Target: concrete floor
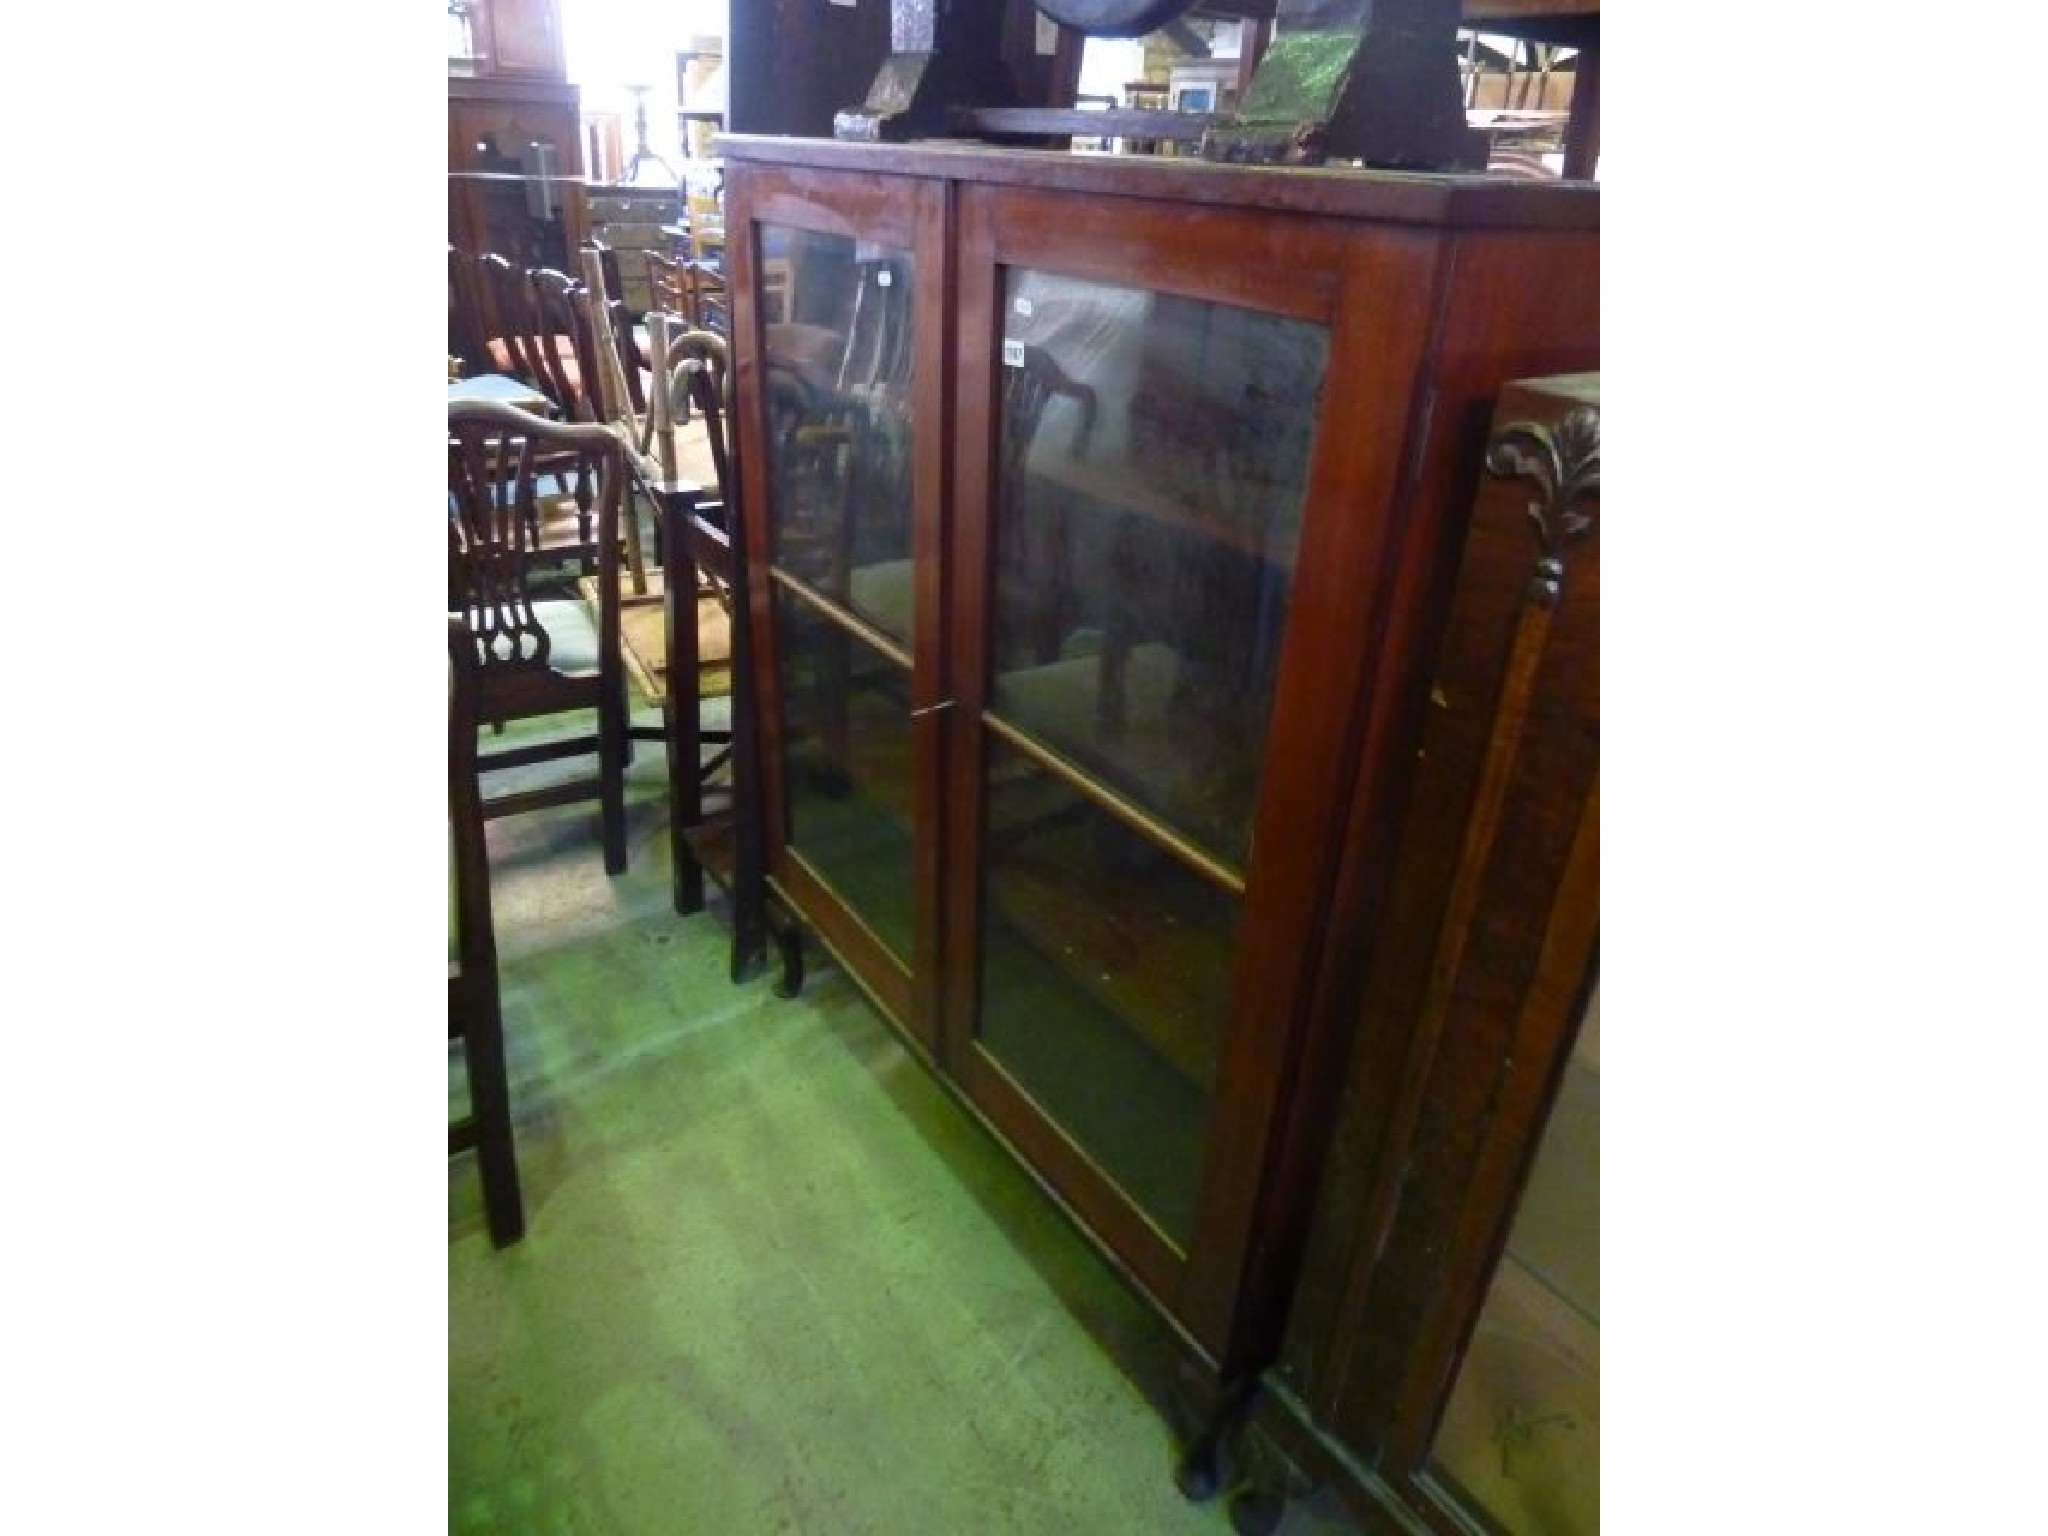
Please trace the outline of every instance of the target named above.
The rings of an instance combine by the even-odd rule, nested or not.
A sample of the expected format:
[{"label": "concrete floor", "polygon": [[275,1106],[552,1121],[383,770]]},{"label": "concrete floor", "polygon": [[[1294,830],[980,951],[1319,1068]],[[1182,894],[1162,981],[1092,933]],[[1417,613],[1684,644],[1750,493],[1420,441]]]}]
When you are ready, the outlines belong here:
[{"label": "concrete floor", "polygon": [[[632,771],[630,870],[614,880],[602,874],[594,805],[539,812],[489,826],[508,1047],[529,1232],[502,1253],[487,1241],[472,1158],[449,1161],[449,1458],[451,1531],[689,1536],[701,1533],[1225,1533],[1225,1502],[1191,1505],[1175,1489],[1166,1393],[1174,1362],[1163,1328],[1010,1161],[907,1054],[842,973],[816,959],[802,999],[776,999],[766,977],[732,987],[721,912],[678,919],[669,907],[661,754],[643,743]],[[451,1109],[462,1100],[451,1057]]]}]

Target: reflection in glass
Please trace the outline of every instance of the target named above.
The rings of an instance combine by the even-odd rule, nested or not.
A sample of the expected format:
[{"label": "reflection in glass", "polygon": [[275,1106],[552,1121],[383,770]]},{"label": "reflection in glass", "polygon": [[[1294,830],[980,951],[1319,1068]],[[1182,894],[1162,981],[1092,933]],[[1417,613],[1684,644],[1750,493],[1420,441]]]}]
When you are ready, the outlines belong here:
[{"label": "reflection in glass", "polygon": [[913,951],[911,767],[907,674],[896,664],[800,598],[780,589],[776,592],[777,658],[784,731],[784,765],[791,847],[907,966]]},{"label": "reflection in glass", "polygon": [[1324,329],[1304,322],[1216,304],[1014,269],[1006,275],[996,545],[993,712],[1069,757],[1228,863],[1244,862],[1297,546],[1309,457],[1328,347]]},{"label": "reflection in glass", "polygon": [[913,383],[913,267],[909,254],[845,237],[764,225],[761,232],[764,309],[771,317],[764,325],[770,425],[771,553],[774,564],[851,610],[907,648],[913,639],[910,567],[912,520],[910,395]]},{"label": "reflection in glass", "polygon": [[1218,1046],[1225,1015],[1236,902],[1020,755],[991,743],[983,923],[982,1043],[1045,1111],[1173,1240],[1185,1244],[1190,1232]]},{"label": "reflection in glass", "polygon": [[1599,1109],[1598,1001],[1596,992],[1581,1029],[1517,1214],[1436,1438],[1435,1469],[1464,1496],[1520,1536],[1590,1536],[1598,1530],[1599,1452],[1599,1318],[1598,1171]]}]

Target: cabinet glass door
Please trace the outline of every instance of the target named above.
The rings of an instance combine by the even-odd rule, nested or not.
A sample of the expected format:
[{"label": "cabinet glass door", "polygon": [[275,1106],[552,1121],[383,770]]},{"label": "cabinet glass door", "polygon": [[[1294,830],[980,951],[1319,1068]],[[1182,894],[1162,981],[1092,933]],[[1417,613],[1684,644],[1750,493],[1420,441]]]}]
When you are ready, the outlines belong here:
[{"label": "cabinet glass door", "polygon": [[985,730],[979,1041],[1009,1077],[1167,1239],[1181,1249],[1190,1241],[1251,849],[1251,834],[1328,351],[1325,327],[1282,315],[1019,267],[1000,269],[1001,316]]},{"label": "cabinet glass door", "polygon": [[914,953],[913,788],[910,714],[913,630],[911,451],[914,268],[908,252],[827,233],[764,224],[759,230],[761,267],[777,276],[788,316],[765,325],[769,555],[776,641],[774,659],[787,849],[907,969]]},{"label": "cabinet glass door", "polygon": [[1433,1473],[1508,1529],[1534,1536],[1593,1536],[1599,1530],[1599,1059],[1597,990],[1582,1024],[1503,1254],[1494,1275],[1436,1437]]}]

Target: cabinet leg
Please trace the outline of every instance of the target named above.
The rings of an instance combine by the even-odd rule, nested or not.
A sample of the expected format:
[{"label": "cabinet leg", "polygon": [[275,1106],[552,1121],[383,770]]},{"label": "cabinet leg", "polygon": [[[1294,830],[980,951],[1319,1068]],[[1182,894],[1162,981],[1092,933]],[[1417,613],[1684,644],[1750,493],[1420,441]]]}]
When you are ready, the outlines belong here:
[{"label": "cabinet leg", "polygon": [[791,1000],[801,994],[805,978],[800,924],[786,917],[782,922],[770,924],[780,960],[780,972],[773,989],[776,996]]},{"label": "cabinet leg", "polygon": [[1201,1416],[1194,1432],[1185,1445],[1175,1471],[1175,1484],[1184,1497],[1193,1502],[1205,1502],[1221,1492],[1229,1477],[1227,1445],[1234,1426],[1249,1408],[1256,1388],[1255,1380],[1224,1389]]},{"label": "cabinet leg", "polygon": [[1286,1511],[1286,1498],[1251,1489],[1243,1489],[1231,1494],[1228,1505],[1229,1518],[1235,1536],[1270,1536],[1277,1530]]}]

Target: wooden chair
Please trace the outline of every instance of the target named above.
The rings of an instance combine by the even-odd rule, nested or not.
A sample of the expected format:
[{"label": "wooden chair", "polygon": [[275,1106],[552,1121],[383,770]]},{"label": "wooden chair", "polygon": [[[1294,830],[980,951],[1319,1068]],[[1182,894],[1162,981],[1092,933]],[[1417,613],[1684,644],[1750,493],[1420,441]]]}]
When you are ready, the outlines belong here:
[{"label": "wooden chair", "polygon": [[482,803],[477,776],[477,652],[465,623],[451,615],[448,622],[450,681],[448,796],[452,867],[454,946],[448,985],[449,1039],[461,1042],[469,1097],[469,1112],[450,1123],[450,1156],[473,1150],[477,1155],[488,1232],[495,1247],[503,1248],[523,1236],[525,1225],[512,1122]]},{"label": "wooden chair", "polygon": [[765,840],[752,703],[753,674],[747,606],[750,588],[744,544],[737,534],[742,476],[731,428],[733,385],[726,343],[713,333],[694,331],[671,337],[665,346],[672,411],[685,422],[700,421],[718,496],[659,490],[651,493],[660,511],[664,576],[664,655],[671,678],[696,675],[698,702],[724,694],[731,700],[728,728],[705,730],[696,710],[677,708],[678,687],[670,686],[664,724],[668,744],[678,911],[701,908],[709,836],[700,845],[691,834],[717,825],[706,815],[704,789],[721,768],[730,767],[723,861],[732,899],[733,929],[730,968],[735,983],[746,975],[772,935],[782,952],[782,995],[794,995],[801,985],[801,948],[794,920],[771,921],[765,882]]},{"label": "wooden chair", "polygon": [[[662,727],[630,732],[640,739],[659,739],[668,754],[676,910],[687,914],[703,907],[702,869],[687,840],[704,822],[704,785],[730,761],[731,732],[703,728],[700,711],[705,700],[729,696],[733,689],[733,634],[730,548],[724,525],[732,493],[731,456],[726,427],[730,387],[724,341],[711,333],[684,330],[667,343],[668,379],[654,386],[666,389],[669,407],[683,422],[676,474],[665,473],[654,437],[656,412],[636,421],[629,414],[612,424],[631,444],[632,483],[656,510],[661,567],[643,590],[621,593],[619,618],[623,664],[636,693],[662,712]],[[593,581],[578,583],[587,606],[604,600]],[[653,311],[648,324],[666,327],[673,317]],[[718,748],[707,763],[702,756],[706,744]]]},{"label": "wooden chair", "polygon": [[541,391],[564,419],[574,419],[573,401],[564,397],[565,365],[574,359],[573,339],[567,333],[543,329],[535,304],[530,270],[519,268],[493,252],[476,257],[477,288],[487,333],[484,348],[491,371],[518,377]]},{"label": "wooden chair", "polygon": [[[589,399],[589,390],[574,332],[581,321],[575,279],[555,269],[535,268],[525,274],[529,307],[527,347],[542,377],[538,386],[556,405],[565,421],[596,421],[601,417]],[[567,345],[556,345],[553,338],[562,338]]]},{"label": "wooden chair", "polygon": [[486,342],[487,331],[479,288],[479,279],[474,258],[451,244],[448,248],[449,320],[448,352],[451,357],[459,359],[466,374],[489,372]]},{"label": "wooden chair", "polygon": [[682,316],[687,322],[690,315],[690,292],[686,258],[679,260],[652,249],[641,252],[650,288],[650,311],[660,311]]},{"label": "wooden chair", "polygon": [[[626,447],[633,483],[657,510],[661,567],[651,590],[620,595],[621,657],[638,694],[662,711],[659,729],[630,728],[630,736],[663,742],[669,775],[673,900],[679,915],[703,908],[705,872],[730,873],[734,916],[732,976],[740,980],[763,949],[768,927],[756,780],[752,767],[743,556],[729,526],[737,507],[739,469],[729,432],[732,385],[725,342],[715,334],[673,329],[676,317],[657,311],[648,316],[667,367],[646,420],[620,407],[616,385],[602,389],[612,429]],[[707,853],[721,825],[706,813],[706,785],[730,767],[727,857]],[[596,378],[618,380],[625,345],[615,324],[608,331],[613,357],[591,356],[585,365]],[[586,264],[585,304],[593,320],[584,332],[602,351],[607,332],[595,322],[605,297],[588,286],[603,279]],[[668,473],[653,437],[680,417],[684,449],[671,451],[676,473]],[[704,701],[732,695],[730,726],[706,729],[701,714]],[[786,924],[776,935],[785,948],[785,976],[793,974],[793,928]],[[604,595],[588,581],[579,584],[587,605],[601,607]]]},{"label": "wooden chair", "polygon": [[683,311],[693,328],[708,330],[724,336],[729,330],[729,296],[725,273],[725,235],[722,209],[716,197],[692,193],[686,195],[686,210],[689,233],[689,255],[685,267],[688,280],[687,305]]},{"label": "wooden chair", "polygon": [[[479,770],[487,773],[561,759],[596,756],[595,775],[484,799],[484,815],[494,817],[591,798],[599,800],[605,869],[613,875],[625,869],[624,781],[627,720],[619,635],[621,542],[619,521],[626,477],[622,448],[614,434],[602,425],[551,422],[500,403],[452,403],[449,407],[449,611],[463,620],[477,657],[476,715],[487,724],[586,711],[595,716],[593,731],[479,755]],[[558,461],[569,454],[594,486],[597,601],[594,612],[573,598],[535,601],[530,594],[522,528],[538,496],[539,463]]]}]

